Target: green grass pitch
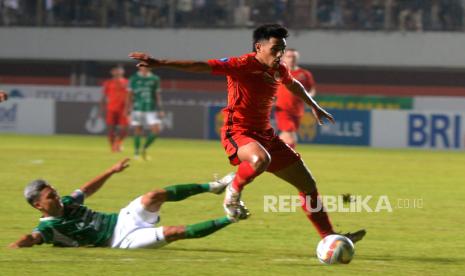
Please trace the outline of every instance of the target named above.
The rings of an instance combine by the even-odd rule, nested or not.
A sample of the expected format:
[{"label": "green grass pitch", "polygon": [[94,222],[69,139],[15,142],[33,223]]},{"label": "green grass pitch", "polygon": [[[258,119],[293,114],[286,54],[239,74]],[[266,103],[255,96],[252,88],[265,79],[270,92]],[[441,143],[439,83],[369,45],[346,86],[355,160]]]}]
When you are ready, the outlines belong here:
[{"label": "green grass pitch", "polygon": [[[364,275],[368,274],[399,275],[463,275],[465,268],[465,156],[463,152],[408,150],[388,150],[351,147],[301,145],[297,148],[316,177],[321,194],[334,195],[349,193],[356,195],[388,196],[394,212],[369,213],[365,212],[348,213],[336,212],[330,214],[336,229],[340,231],[351,231],[366,227],[368,233],[364,240],[356,245],[356,255],[349,265],[327,266],[319,263],[314,254],[319,238],[314,229],[299,209],[294,213],[264,213],[264,195],[295,195],[294,188],[270,174],[262,175],[246,188],[243,198],[252,212],[250,219],[228,227],[204,239],[177,242],[157,250],[144,249],[131,251],[102,248],[53,248],[47,244],[28,249],[13,250],[5,247],[37,225],[39,213],[27,205],[22,195],[23,188],[31,179],[46,178],[64,195],[72,191],[123,157],[131,155],[131,141],[127,140],[125,153],[110,154],[104,137],[0,135],[0,201],[2,213],[0,217],[0,275],[71,275],[75,274],[84,275],[212,275]],[[94,210],[116,212],[137,196],[153,188],[178,183],[207,182],[216,174],[221,175],[232,170],[218,141],[159,139],[150,151],[152,162],[132,162],[128,171],[112,177],[100,191],[85,203]],[[162,225],[188,224],[223,216],[222,197],[211,194],[202,194],[177,203],[167,203],[162,210]],[[411,205],[422,200],[422,208],[402,208],[406,201]],[[370,201],[370,207],[377,204]]]}]

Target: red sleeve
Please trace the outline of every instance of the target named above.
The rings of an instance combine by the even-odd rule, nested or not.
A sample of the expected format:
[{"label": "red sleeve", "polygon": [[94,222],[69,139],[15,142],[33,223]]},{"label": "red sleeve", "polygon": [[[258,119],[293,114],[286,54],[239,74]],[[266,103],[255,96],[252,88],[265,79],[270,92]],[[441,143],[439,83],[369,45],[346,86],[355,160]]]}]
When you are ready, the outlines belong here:
[{"label": "red sleeve", "polygon": [[228,58],[214,59],[208,60],[208,63],[212,69],[212,74],[217,75],[232,75],[236,74],[239,70],[238,70],[244,63],[240,58],[234,57],[230,57],[232,58]]},{"label": "red sleeve", "polygon": [[311,72],[306,70],[304,71],[306,76],[306,77],[305,81],[304,86],[307,90],[311,90],[315,85],[315,81]]},{"label": "red sleeve", "polygon": [[288,85],[288,84],[292,83],[293,79],[293,78],[289,69],[286,64],[281,63],[279,68],[279,72],[281,76],[281,81],[284,85]]}]

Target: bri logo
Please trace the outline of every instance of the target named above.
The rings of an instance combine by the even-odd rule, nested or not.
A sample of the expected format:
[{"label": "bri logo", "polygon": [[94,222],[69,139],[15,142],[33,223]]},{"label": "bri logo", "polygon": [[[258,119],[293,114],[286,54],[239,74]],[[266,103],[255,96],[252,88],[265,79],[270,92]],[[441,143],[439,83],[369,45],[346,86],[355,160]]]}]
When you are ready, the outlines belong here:
[{"label": "bri logo", "polygon": [[462,118],[460,114],[414,114],[409,114],[408,121],[408,145],[416,147],[446,148],[461,148],[462,128]]}]

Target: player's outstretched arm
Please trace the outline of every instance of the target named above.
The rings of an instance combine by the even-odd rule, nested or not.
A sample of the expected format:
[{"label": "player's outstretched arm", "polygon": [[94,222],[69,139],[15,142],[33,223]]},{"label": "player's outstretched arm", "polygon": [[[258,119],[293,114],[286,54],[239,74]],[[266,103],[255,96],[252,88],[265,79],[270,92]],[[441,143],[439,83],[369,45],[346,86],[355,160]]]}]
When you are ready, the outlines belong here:
[{"label": "player's outstretched arm", "polygon": [[8,95],[5,91],[1,90],[0,91],[0,102],[6,101],[8,99]]},{"label": "player's outstretched arm", "polygon": [[162,68],[168,68],[197,73],[209,73],[212,71],[211,67],[207,62],[201,61],[190,61],[166,60],[156,59],[146,53],[140,52],[133,52],[129,54],[129,57],[138,61],[137,67]]},{"label": "player's outstretched arm", "polygon": [[40,233],[34,232],[34,233],[22,236],[20,239],[15,242],[11,243],[8,247],[10,248],[14,248],[31,247],[35,245],[38,245],[43,243],[43,239]]},{"label": "player's outstretched arm", "polygon": [[325,118],[331,122],[331,123],[335,123],[335,121],[332,115],[319,106],[316,101],[312,98],[311,94],[307,92],[303,85],[298,81],[298,80],[294,79],[293,80],[290,84],[286,85],[287,89],[305,101],[312,109],[313,114],[318,121],[320,125],[324,123],[322,118]]},{"label": "player's outstretched arm", "polygon": [[125,158],[115,164],[100,175],[96,177],[82,186],[80,189],[84,194],[86,198],[90,196],[99,190],[104,184],[113,174],[121,172],[129,166],[128,161],[129,163],[130,158]]}]

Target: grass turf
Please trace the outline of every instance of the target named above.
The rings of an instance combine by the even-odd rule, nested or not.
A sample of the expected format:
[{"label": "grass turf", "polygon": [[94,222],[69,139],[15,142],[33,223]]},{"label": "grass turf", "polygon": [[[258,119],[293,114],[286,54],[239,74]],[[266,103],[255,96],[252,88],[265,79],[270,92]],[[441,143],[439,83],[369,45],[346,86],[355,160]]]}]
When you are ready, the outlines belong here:
[{"label": "grass turf", "polygon": [[[3,212],[0,216],[0,275],[21,275],[90,274],[107,273],[113,275],[139,274],[144,275],[281,275],[358,274],[461,275],[465,268],[465,238],[463,232],[465,201],[465,155],[460,152],[410,150],[390,150],[350,147],[301,145],[297,148],[316,177],[321,194],[334,195],[349,193],[356,195],[388,196],[394,212],[380,212],[330,213],[332,220],[337,230],[348,231],[366,228],[368,233],[365,239],[356,246],[356,256],[350,265],[327,266],[319,263],[314,252],[320,238],[299,209],[295,212],[264,213],[264,195],[296,195],[294,188],[270,174],[262,175],[246,188],[243,197],[253,215],[249,220],[228,227],[206,238],[177,242],[157,250],[144,249],[131,251],[102,248],[54,248],[44,245],[28,249],[12,250],[5,247],[23,234],[29,233],[37,224],[39,213],[28,206],[22,196],[22,190],[29,181],[36,178],[48,179],[64,196],[120,159],[131,154],[130,140],[126,141],[126,152],[119,154],[110,154],[104,137],[56,136],[32,136],[0,135],[0,200]],[[137,196],[153,188],[179,183],[206,182],[216,173],[220,176],[232,170],[219,143],[215,141],[178,140],[159,139],[150,150],[153,162],[133,162],[128,170],[112,177],[98,193],[85,202],[93,210],[116,212]],[[223,216],[222,196],[202,194],[181,202],[164,204],[161,225],[188,224]],[[422,208],[400,208],[418,201],[422,199]],[[377,201],[372,199],[368,204],[373,208]]]}]

